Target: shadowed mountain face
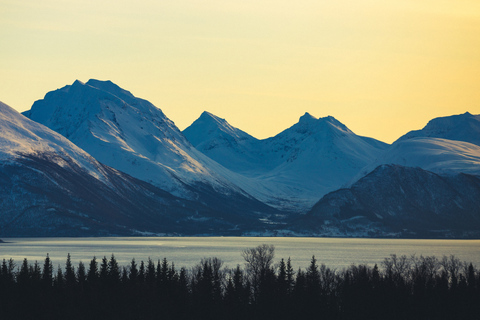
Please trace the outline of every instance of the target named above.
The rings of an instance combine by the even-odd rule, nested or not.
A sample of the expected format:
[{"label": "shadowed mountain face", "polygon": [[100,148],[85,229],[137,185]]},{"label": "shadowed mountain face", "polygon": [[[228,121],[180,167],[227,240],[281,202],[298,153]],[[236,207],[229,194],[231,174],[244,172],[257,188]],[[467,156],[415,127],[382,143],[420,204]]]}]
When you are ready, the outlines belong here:
[{"label": "shadowed mountain face", "polygon": [[252,213],[252,206],[256,209],[266,207],[249,199],[231,197],[231,204],[226,203],[213,189],[200,185],[191,191],[212,202],[217,201],[218,210],[199,202],[179,198],[159,188],[102,164],[60,135],[43,126],[24,117],[9,107],[0,103],[0,183],[1,212],[0,217],[0,236],[60,236],[164,234],[237,234],[243,230],[250,230],[263,227],[258,222],[257,212]]},{"label": "shadowed mountain face", "polygon": [[417,168],[412,168],[395,165],[382,165],[358,181],[349,188],[336,191],[324,196],[302,219],[297,226],[301,229],[309,229],[319,233],[337,233],[346,235],[383,236],[394,235],[406,237],[480,237],[480,177],[464,174],[459,174],[451,176],[442,176]]}]

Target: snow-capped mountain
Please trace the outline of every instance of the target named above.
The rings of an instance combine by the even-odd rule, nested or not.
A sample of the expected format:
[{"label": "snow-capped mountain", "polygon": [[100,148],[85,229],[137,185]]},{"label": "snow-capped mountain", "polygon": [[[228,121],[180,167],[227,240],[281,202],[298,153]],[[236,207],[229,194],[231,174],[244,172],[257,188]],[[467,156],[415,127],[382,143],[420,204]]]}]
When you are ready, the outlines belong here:
[{"label": "snow-capped mountain", "polygon": [[417,167],[440,174],[449,174],[464,173],[480,175],[480,146],[466,142],[435,138],[420,137],[416,138],[398,140],[375,161],[362,169],[360,173],[357,177],[360,178],[382,164],[396,164],[411,167]]},{"label": "snow-capped mountain", "polygon": [[205,111],[201,115],[198,119],[183,131],[183,133],[196,149],[202,152],[225,167],[236,172],[242,172],[258,168],[258,167],[267,165],[261,161],[259,155],[253,151],[260,149],[259,140],[251,136],[243,131],[232,126],[225,120]]},{"label": "snow-capped mountain", "polygon": [[176,127],[162,112],[147,101],[137,98],[109,81],[90,80],[85,84],[77,80],[73,84],[48,93],[43,100],[36,101],[29,111],[24,112],[25,116],[48,127],[64,136],[101,162],[138,178],[152,183],[176,194],[184,196],[185,191],[181,181],[203,180],[210,181],[215,179],[209,171],[191,155],[193,149]]},{"label": "snow-capped mountain", "polygon": [[480,233],[480,177],[466,174],[443,176],[417,168],[405,167],[397,165],[381,165],[347,189],[341,189],[326,195],[304,216],[297,222],[296,229],[318,235],[333,236],[367,236],[432,237],[478,237]]},{"label": "snow-capped mountain", "polygon": [[[220,203],[215,206],[208,206],[203,203],[178,198],[159,188],[102,164],[61,135],[40,124],[30,120],[1,102],[0,105],[0,236],[59,236],[165,234],[239,234],[242,230],[262,228],[257,215],[252,213],[252,201],[233,198],[231,203]],[[204,189],[190,191],[199,194],[202,199],[212,197],[216,194]],[[260,204],[254,210],[266,207]]]},{"label": "snow-capped mountain", "polygon": [[179,197],[202,202],[218,209],[230,200],[230,210],[243,209],[248,216],[249,210],[261,213],[270,213],[276,211],[252,197],[239,185],[249,187],[248,181],[237,183],[237,179],[245,179],[226,169],[194,148],[174,124],[157,108],[147,101],[136,97],[109,81],[90,80],[86,83],[77,81],[60,89],[48,93],[43,100],[36,101],[30,110],[23,113],[29,118],[45,125],[66,137],[102,163],[159,187]]},{"label": "snow-capped mountain", "polygon": [[273,205],[280,199],[289,200],[292,207],[305,208],[314,204],[321,196],[340,187],[351,179],[358,171],[377,157],[388,145],[374,139],[357,136],[344,125],[332,117],[316,118],[307,113],[300,118],[298,123],[269,139],[259,140],[232,126],[228,122],[205,111],[194,123],[183,132],[196,148],[223,166],[256,182],[265,188],[259,192],[253,193],[255,197]]},{"label": "snow-capped mountain", "polygon": [[440,174],[449,174],[466,173],[480,176],[480,115],[472,115],[468,112],[464,114],[447,117],[432,119],[423,130],[412,131],[404,135],[396,141],[388,148],[374,161],[361,170],[350,183],[353,183],[379,166],[385,164],[394,164],[411,167],[417,167]]},{"label": "snow-capped mountain", "polygon": [[420,130],[411,131],[398,139],[399,141],[419,137],[428,137],[445,139],[472,143],[480,146],[480,115],[473,115],[468,112],[463,114],[437,118],[430,120],[424,128]]},{"label": "snow-capped mountain", "polygon": [[347,184],[348,188],[340,189],[326,195],[313,207],[309,213],[300,219],[297,225],[318,235],[343,236],[384,236],[419,237],[478,237],[480,232],[480,146],[474,143],[479,139],[478,133],[480,128],[477,116],[467,113],[462,115],[432,119],[424,129],[407,133],[386,149],[377,159],[366,166]]},{"label": "snow-capped mountain", "polygon": [[132,234],[132,230],[187,234],[239,234],[252,231],[260,234],[269,230],[291,230],[288,224],[298,218],[286,212],[303,213],[317,203],[310,213],[301,216],[292,227],[297,234],[357,236],[436,236],[455,235],[466,237],[480,230],[478,207],[480,164],[480,148],[478,144],[479,117],[468,114],[434,119],[423,129],[410,132],[391,145],[369,138],[358,136],[333,117],[316,118],[306,112],[296,124],[271,138],[260,140],[232,126],[225,120],[205,111],[183,134],[160,110],[147,101],[136,97],[109,81],[89,80],[86,84],[79,81],[47,94],[44,99],[37,101],[24,115],[63,135],[64,137],[24,118],[5,106],[1,123],[3,140],[0,140],[2,205],[7,208],[2,231],[6,235],[11,230],[27,230],[28,220],[52,230],[62,225],[72,225],[65,230],[91,230],[90,234]]}]

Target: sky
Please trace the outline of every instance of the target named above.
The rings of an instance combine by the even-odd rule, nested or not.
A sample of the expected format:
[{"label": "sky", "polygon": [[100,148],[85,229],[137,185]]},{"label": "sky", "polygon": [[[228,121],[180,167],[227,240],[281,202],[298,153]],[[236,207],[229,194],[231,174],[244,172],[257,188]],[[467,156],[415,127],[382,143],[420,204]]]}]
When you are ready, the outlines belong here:
[{"label": "sky", "polygon": [[359,135],[368,136],[390,143],[410,130],[421,129],[432,118],[467,112],[480,115],[480,0],[220,0],[86,0],[78,1],[56,0],[0,0],[0,100],[19,111],[27,110],[48,92],[72,83],[77,79],[84,82],[90,79],[109,80],[160,108],[182,130],[193,122],[205,110],[225,119],[231,124],[260,139],[273,136],[297,122],[306,111],[316,117],[333,116]]}]

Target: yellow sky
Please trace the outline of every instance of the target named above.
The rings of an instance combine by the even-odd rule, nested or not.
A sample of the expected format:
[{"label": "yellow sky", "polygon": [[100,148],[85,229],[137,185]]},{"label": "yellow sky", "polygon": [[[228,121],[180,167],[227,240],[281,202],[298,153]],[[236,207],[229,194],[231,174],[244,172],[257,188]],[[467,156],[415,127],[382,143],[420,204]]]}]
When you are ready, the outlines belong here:
[{"label": "yellow sky", "polygon": [[259,138],[270,137],[292,125],[306,111],[317,117],[332,115],[356,133],[390,143],[408,131],[422,128],[431,118],[466,112],[480,114],[480,1],[476,0],[274,0],[158,0],[87,0],[77,1],[55,0],[0,0],[0,100],[21,111],[29,109],[35,100],[42,99],[47,92],[72,83],[76,79],[86,81],[91,78],[110,80],[140,97],[151,101],[182,129],[189,125],[205,110],[224,118],[233,125]]}]

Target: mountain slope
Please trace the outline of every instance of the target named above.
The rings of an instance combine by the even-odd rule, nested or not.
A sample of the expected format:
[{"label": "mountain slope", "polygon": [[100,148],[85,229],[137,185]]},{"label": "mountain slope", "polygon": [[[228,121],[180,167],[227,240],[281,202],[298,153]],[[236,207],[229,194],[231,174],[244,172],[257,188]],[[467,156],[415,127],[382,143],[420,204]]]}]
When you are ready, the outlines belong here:
[{"label": "mountain slope", "polygon": [[417,138],[403,139],[397,141],[379,157],[360,171],[354,179],[352,179],[352,183],[374,170],[377,167],[384,164],[393,164],[411,167],[417,167],[440,174],[447,175],[462,173],[480,175],[480,147],[472,143],[437,138],[419,137]]},{"label": "mountain slope", "polygon": [[188,144],[173,123],[158,109],[145,100],[139,99],[110,82],[104,82],[92,80],[84,84],[77,80],[73,84],[47,94],[43,100],[36,101],[29,111],[24,112],[25,116],[48,127],[64,136],[81,148],[89,153],[99,161],[138,178],[152,183],[179,195],[183,195],[182,184],[177,180],[182,178],[187,180],[193,176],[187,173],[194,172],[196,177],[204,177],[208,180],[208,171],[199,163],[190,157]]},{"label": "mountain slope", "polygon": [[274,137],[260,141],[233,127],[224,120],[205,112],[196,121],[183,132],[196,148],[225,167],[256,182],[265,188],[258,191],[248,189],[255,197],[273,205],[281,199],[289,200],[282,205],[299,208],[306,208],[312,205],[323,195],[338,188],[348,181],[364,166],[375,159],[387,145],[374,139],[357,136],[345,126],[332,117],[317,119],[307,113],[299,119],[298,123]]},{"label": "mountain slope", "polygon": [[373,170],[377,167],[384,164],[395,164],[412,167],[417,167],[440,174],[451,174],[464,173],[480,175],[480,115],[472,115],[468,112],[464,114],[433,119],[421,130],[411,131],[400,138],[396,141],[388,148],[373,162],[369,164],[364,168],[350,181],[350,185]]},{"label": "mountain slope", "polygon": [[297,228],[304,231],[308,230],[318,235],[359,236],[444,237],[478,237],[480,233],[480,176],[461,174],[449,176],[442,176],[417,168],[413,168],[394,165],[382,165],[358,181],[349,188],[336,191],[325,195],[297,224]]},{"label": "mountain slope", "polygon": [[[251,230],[258,221],[258,217],[248,214],[248,203],[238,205],[241,209],[225,204],[223,209],[218,211],[198,202],[178,198],[163,190],[100,163],[62,136],[38,123],[32,121],[0,102],[0,236],[72,236],[101,235],[127,235],[147,233],[188,234],[236,234],[246,229]],[[209,197],[212,193],[205,190],[202,197]]]},{"label": "mountain slope", "polygon": [[473,115],[468,112],[463,114],[437,118],[430,120],[426,126],[423,129],[409,132],[397,140],[404,140],[419,137],[428,137],[445,139],[472,143],[480,146],[480,115]]},{"label": "mountain slope", "polygon": [[259,160],[259,156],[251,151],[258,149],[259,140],[242,131],[232,126],[225,120],[205,111],[201,115],[198,119],[183,131],[183,133],[196,149],[207,155],[212,159],[229,169],[236,172],[243,172],[251,168],[264,165]]},{"label": "mountain slope", "polygon": [[[45,125],[63,135],[101,162],[134,177],[145,181],[183,198],[201,202],[215,210],[224,209],[226,201],[230,202],[229,210],[241,215],[257,212],[260,216],[277,212],[273,209],[255,199],[235,183],[237,179],[245,180],[226,169],[194,148],[174,124],[157,108],[147,101],[136,97],[109,81],[89,80],[86,84],[76,81],[71,85],[48,93],[43,100],[37,101],[24,115]],[[249,186],[248,180],[242,185]]]}]

